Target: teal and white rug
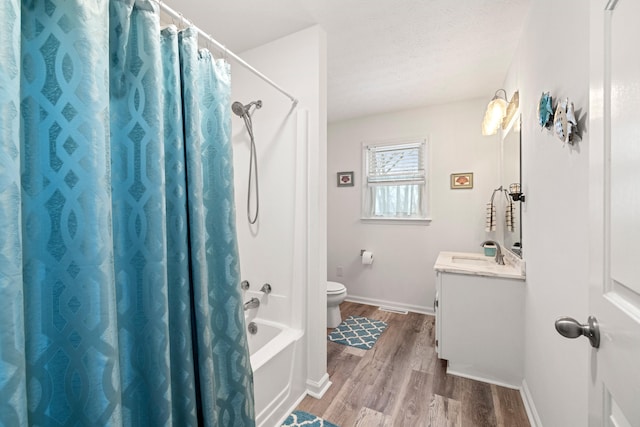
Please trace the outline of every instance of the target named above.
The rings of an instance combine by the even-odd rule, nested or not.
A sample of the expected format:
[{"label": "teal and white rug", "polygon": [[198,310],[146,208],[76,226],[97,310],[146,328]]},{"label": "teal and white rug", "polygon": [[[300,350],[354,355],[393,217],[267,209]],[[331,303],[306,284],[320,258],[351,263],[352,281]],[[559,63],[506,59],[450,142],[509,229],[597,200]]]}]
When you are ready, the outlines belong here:
[{"label": "teal and white rug", "polygon": [[372,348],[383,331],[387,328],[387,324],[383,321],[375,320],[357,316],[349,316],[335,329],[331,333],[328,337],[329,341],[367,350]]},{"label": "teal and white rug", "polygon": [[338,426],[314,415],[301,411],[294,411],[285,421],[282,425],[282,427],[338,427]]}]

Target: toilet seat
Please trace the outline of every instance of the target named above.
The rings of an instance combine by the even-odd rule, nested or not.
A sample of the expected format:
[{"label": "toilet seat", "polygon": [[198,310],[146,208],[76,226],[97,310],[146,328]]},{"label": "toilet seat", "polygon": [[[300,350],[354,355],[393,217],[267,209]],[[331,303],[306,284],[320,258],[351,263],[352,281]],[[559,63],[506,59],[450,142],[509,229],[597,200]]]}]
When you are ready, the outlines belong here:
[{"label": "toilet seat", "polygon": [[327,283],[327,294],[338,294],[342,293],[346,291],[346,287],[342,284],[337,282],[329,281]]}]

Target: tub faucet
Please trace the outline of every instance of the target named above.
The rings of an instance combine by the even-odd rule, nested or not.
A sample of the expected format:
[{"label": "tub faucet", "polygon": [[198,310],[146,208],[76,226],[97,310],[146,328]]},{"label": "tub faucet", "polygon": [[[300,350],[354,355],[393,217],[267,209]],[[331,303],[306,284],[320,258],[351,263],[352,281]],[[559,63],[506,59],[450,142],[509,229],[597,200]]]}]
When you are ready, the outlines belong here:
[{"label": "tub faucet", "polygon": [[271,285],[269,283],[265,283],[260,290],[260,291],[266,293],[264,294],[268,294],[271,293],[272,289]]},{"label": "tub faucet", "polygon": [[480,245],[483,246],[486,244],[494,244],[496,247],[496,251],[495,260],[498,265],[505,265],[504,259],[504,255],[502,253],[500,245],[495,241],[491,240],[487,240]]},{"label": "tub faucet", "polygon": [[252,308],[256,308],[259,307],[260,303],[260,300],[254,297],[248,301],[244,303],[244,311],[246,311]]}]

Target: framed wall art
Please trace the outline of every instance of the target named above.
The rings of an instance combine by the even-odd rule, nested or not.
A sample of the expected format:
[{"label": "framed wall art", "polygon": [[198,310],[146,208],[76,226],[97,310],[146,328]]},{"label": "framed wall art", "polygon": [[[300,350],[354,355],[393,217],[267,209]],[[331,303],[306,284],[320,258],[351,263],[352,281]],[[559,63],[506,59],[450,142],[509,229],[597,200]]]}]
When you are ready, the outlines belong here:
[{"label": "framed wall art", "polygon": [[354,174],[353,170],[348,172],[338,172],[337,175],[337,186],[340,187],[347,187],[354,186]]},{"label": "framed wall art", "polygon": [[470,173],[455,173],[451,174],[451,179],[450,183],[451,189],[469,189],[473,188],[473,173],[469,172]]}]

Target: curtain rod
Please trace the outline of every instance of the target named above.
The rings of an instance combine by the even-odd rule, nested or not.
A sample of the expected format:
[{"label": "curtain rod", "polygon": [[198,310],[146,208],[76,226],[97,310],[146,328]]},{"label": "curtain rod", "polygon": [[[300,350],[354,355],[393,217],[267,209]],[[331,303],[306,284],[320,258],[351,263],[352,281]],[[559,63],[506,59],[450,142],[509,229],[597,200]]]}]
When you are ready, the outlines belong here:
[{"label": "curtain rod", "polygon": [[278,85],[262,73],[256,69],[216,40],[210,35],[206,33],[196,26],[190,21],[184,17],[182,13],[177,12],[167,5],[161,0],[154,0],[160,7],[163,11],[175,19],[179,19],[186,24],[194,28],[198,35],[204,38],[237,62],[283,94],[289,98],[292,102],[294,107],[297,105],[298,101],[297,99],[284,90]]}]

